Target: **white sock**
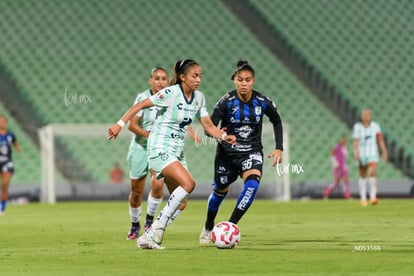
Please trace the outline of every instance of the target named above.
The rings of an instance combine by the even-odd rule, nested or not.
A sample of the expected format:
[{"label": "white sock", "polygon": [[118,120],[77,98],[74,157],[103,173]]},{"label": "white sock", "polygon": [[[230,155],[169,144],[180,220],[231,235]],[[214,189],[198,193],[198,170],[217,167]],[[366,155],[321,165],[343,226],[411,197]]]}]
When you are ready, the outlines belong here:
[{"label": "white sock", "polygon": [[154,216],[156,212],[160,206],[162,202],[163,198],[154,198],[149,192],[147,202],[147,214],[151,216]]},{"label": "white sock", "polygon": [[376,199],[377,192],[377,188],[376,177],[369,177],[368,179],[370,187],[370,200],[372,200]]},{"label": "white sock", "polygon": [[158,217],[157,218],[157,222],[159,222],[163,225],[166,226],[168,221],[169,221],[172,216],[176,211],[184,200],[189,196],[189,193],[184,190],[181,186],[178,186],[173,192],[170,196],[167,203],[160,213]]},{"label": "white sock", "polygon": [[130,218],[132,223],[135,223],[140,221],[140,217],[142,212],[142,206],[138,207],[139,208],[134,208],[130,206],[129,205],[129,210]]},{"label": "white sock", "polygon": [[172,222],[176,220],[177,217],[181,214],[182,210],[178,209],[176,211],[170,219],[168,220],[167,225],[167,226],[171,224]]},{"label": "white sock", "polygon": [[358,184],[359,186],[360,197],[361,201],[364,200],[366,200],[366,194],[367,196],[366,187],[366,178],[359,178]]}]

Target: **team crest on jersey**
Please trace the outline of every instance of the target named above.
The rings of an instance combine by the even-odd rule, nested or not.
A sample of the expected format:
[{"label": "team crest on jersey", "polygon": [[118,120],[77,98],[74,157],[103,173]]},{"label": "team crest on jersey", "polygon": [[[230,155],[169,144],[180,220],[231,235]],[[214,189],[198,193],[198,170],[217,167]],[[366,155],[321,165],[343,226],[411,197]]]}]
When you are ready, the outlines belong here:
[{"label": "team crest on jersey", "polygon": [[260,116],[262,112],[262,107],[260,106],[256,106],[255,109],[255,114]]}]

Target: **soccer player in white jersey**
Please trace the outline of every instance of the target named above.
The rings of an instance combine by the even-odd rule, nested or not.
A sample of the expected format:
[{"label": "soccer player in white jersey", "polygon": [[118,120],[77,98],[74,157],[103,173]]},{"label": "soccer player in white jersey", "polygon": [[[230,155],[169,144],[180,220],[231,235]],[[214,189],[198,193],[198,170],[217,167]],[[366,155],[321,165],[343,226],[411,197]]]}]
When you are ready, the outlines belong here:
[{"label": "soccer player in white jersey", "polygon": [[[128,129],[135,134],[132,139],[128,150],[127,159],[129,168],[131,187],[129,197],[129,211],[131,223],[131,227],[127,237],[128,240],[137,239],[140,231],[140,219],[142,211],[142,197],[144,192],[145,182],[149,170],[146,151],[147,147],[147,138],[151,130],[159,109],[155,106],[141,111],[131,119]],[[147,198],[147,213],[146,217],[145,228],[149,228],[152,223],[155,213],[162,201],[163,191],[163,179],[158,179],[151,177],[152,188]],[[143,92],[138,94],[134,103],[135,104],[151,96],[168,85],[168,72],[163,68],[157,67],[151,70],[151,74],[148,81],[150,88]]]},{"label": "soccer player in white jersey", "polygon": [[183,152],[184,148],[184,139],[189,124],[197,117],[206,132],[223,143],[235,144],[237,138],[233,135],[229,135],[215,126],[209,118],[203,93],[198,90],[201,81],[202,73],[200,65],[192,59],[178,60],[174,65],[175,84],[165,88],[143,101],[136,104],[129,109],[116,124],[112,125],[108,132],[108,139],[116,138],[124,124],[141,110],[153,106],[162,107],[149,136],[147,153],[149,165],[156,173],[158,178],[164,177],[166,182],[176,186],[172,191],[167,203],[149,230],[138,239],[138,247],[146,249],[162,249],[161,244],[168,221],[195,188],[195,181],[188,170],[185,161]]},{"label": "soccer player in white jersey", "polygon": [[371,120],[371,112],[368,108],[361,111],[361,121],[356,123],[353,128],[353,137],[354,141],[353,145],[354,153],[354,157],[359,163],[359,173],[360,177],[358,182],[361,202],[361,206],[367,206],[367,192],[366,187],[368,182],[370,189],[370,202],[372,206],[378,203],[377,194],[376,172],[379,159],[379,152],[378,145],[380,146],[382,159],[386,162],[388,158],[387,151],[381,130],[379,124]]},{"label": "soccer player in white jersey", "polygon": [[[131,223],[131,227],[127,237],[128,240],[133,240],[138,238],[140,228],[140,219],[142,211],[142,199],[145,185],[145,181],[149,171],[151,172],[151,190],[148,195],[147,202],[147,210],[144,229],[150,229],[155,213],[161,204],[163,197],[163,188],[164,178],[158,179],[155,176],[155,172],[148,167],[147,154],[147,139],[152,128],[158,112],[161,108],[154,106],[149,108],[142,110],[135,116],[131,119],[129,124],[128,129],[135,134],[132,139],[129,148],[127,156],[127,160],[129,168],[131,187],[129,197],[129,211]],[[148,81],[150,88],[138,94],[134,103],[135,104],[144,100],[169,85],[168,74],[165,68],[160,67],[156,67],[151,70],[150,77]],[[175,219],[185,207],[185,202],[181,206],[171,218],[170,222]],[[197,142],[197,138],[193,130],[189,126],[189,136]]]}]

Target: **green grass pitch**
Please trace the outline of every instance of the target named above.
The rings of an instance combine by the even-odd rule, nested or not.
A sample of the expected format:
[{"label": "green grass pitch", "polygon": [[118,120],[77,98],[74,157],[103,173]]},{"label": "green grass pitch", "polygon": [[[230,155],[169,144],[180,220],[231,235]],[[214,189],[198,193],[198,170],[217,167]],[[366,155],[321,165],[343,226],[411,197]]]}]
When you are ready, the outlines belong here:
[{"label": "green grass pitch", "polygon": [[[414,275],[414,201],[410,199],[400,200],[381,200],[378,206],[361,207],[358,200],[347,201],[339,200],[322,201],[316,200],[285,203],[256,200],[240,223],[241,241],[235,250],[219,250],[212,246],[199,246],[198,239],[205,217],[206,200],[194,200],[190,198],[187,208],[167,230],[163,244],[167,250],[144,250],[136,248],[136,243],[125,239],[129,226],[128,202],[104,202],[60,203],[49,205],[32,203],[25,205],[9,205],[5,216],[0,217],[0,275],[304,275]],[[217,220],[227,220],[235,203],[235,199],[227,199],[222,205]]]}]

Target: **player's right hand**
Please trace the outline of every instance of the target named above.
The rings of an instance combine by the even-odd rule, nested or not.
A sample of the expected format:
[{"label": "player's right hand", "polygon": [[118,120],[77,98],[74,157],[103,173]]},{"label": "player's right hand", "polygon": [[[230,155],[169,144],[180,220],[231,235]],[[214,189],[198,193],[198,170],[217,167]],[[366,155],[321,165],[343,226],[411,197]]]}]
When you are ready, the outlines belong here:
[{"label": "player's right hand", "polygon": [[115,139],[116,139],[121,129],[121,127],[117,124],[115,124],[111,126],[108,130],[108,140]]},{"label": "player's right hand", "polygon": [[237,140],[236,136],[234,135],[226,135],[226,136],[224,141],[232,145],[235,145]]}]

